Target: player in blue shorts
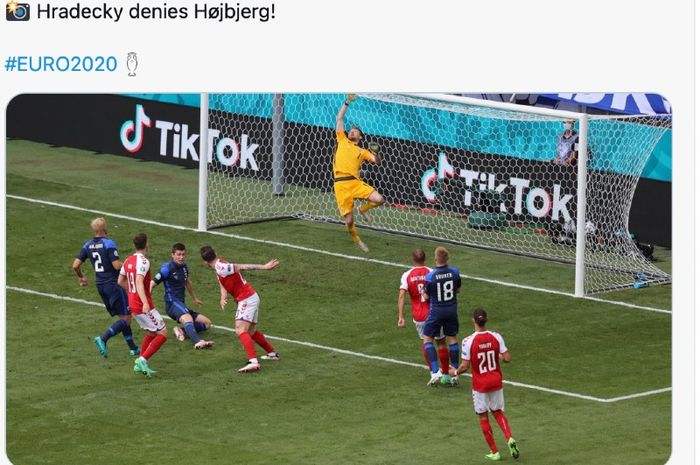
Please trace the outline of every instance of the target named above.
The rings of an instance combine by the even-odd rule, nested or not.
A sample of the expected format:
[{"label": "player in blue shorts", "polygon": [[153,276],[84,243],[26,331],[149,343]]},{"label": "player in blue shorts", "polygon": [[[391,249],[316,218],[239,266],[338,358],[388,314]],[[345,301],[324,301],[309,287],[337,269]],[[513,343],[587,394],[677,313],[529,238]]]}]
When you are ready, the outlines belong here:
[{"label": "player in blue shorts", "polygon": [[[429,299],[430,309],[424,325],[424,346],[431,365],[431,375],[428,385],[436,385],[440,380],[443,374],[439,367],[438,356],[433,344],[434,338],[439,336],[442,328],[448,344],[451,366],[456,369],[460,364],[460,349],[457,337],[459,329],[457,295],[461,287],[461,279],[459,270],[447,264],[449,257],[447,249],[443,247],[437,247],[434,254],[435,268],[425,276],[425,293]],[[453,384],[457,384],[457,375],[451,379]]]},{"label": "player in blue shorts", "polygon": [[197,305],[202,305],[202,301],[195,295],[189,275],[189,270],[186,260],[186,249],[183,243],[175,243],[172,248],[172,260],[163,264],[151,283],[151,290],[163,281],[165,289],[164,297],[166,314],[173,320],[183,325],[181,329],[178,325],[174,329],[174,333],[179,342],[188,337],[194,345],[195,349],[207,348],[213,345],[213,341],[201,339],[198,333],[210,329],[211,321],[205,316],[191,310],[185,305],[185,290],[189,293]]},{"label": "player in blue shorts", "polygon": [[128,306],[128,300],[125,291],[116,283],[122,263],[119,257],[116,243],[111,239],[107,237],[107,224],[105,218],[96,218],[91,223],[91,227],[94,234],[93,238],[84,243],[80,251],[72,263],[72,267],[78,278],[80,286],[85,286],[89,283],[81,270],[82,263],[89,259],[94,269],[95,273],[96,286],[105,306],[110,315],[120,317],[101,336],[97,336],[93,339],[102,357],[108,357],[107,341],[112,337],[121,332],[130,349],[130,355],[139,355],[139,349],[133,340],[131,325],[131,316]]}]

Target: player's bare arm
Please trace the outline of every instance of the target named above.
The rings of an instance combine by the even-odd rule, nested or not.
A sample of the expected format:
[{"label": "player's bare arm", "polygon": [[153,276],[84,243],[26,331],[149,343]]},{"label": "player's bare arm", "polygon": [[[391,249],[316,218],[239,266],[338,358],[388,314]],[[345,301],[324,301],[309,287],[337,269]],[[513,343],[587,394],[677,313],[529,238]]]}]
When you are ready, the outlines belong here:
[{"label": "player's bare arm", "polygon": [[339,111],[336,117],[336,132],[344,132],[345,130],[343,119],[350,103],[356,99],[356,94],[347,94],[346,99]]},{"label": "player's bare arm", "polygon": [[430,298],[426,290],[426,288],[424,288],[421,292],[421,294],[422,300],[426,302],[429,301]]},{"label": "player's bare arm", "polygon": [[204,303],[195,295],[191,281],[189,277],[188,277],[185,284],[187,290],[190,295],[195,303],[196,304],[200,306]]},{"label": "player's bare arm", "polygon": [[405,326],[404,310],[405,302],[405,298],[406,290],[400,288],[398,298],[398,322],[397,324],[399,328],[404,328]]},{"label": "player's bare arm", "polygon": [[146,313],[153,309],[150,308],[147,309],[148,303],[147,293],[145,287],[144,282],[145,280],[143,275],[137,274],[136,277],[136,287],[137,293],[143,305],[143,313]]},{"label": "player's bare arm", "polygon": [[114,269],[118,271],[121,269],[122,265],[122,261],[118,259],[116,259],[111,262]]},{"label": "player's bare arm", "polygon": [[76,258],[73,262],[72,264],[72,268],[76,274],[78,278],[79,284],[81,286],[85,286],[88,284],[87,277],[83,275],[81,268],[82,262],[82,261]]},{"label": "player's bare arm", "polygon": [[120,274],[117,281],[118,285],[128,292],[128,288],[127,279],[125,275]]},{"label": "player's bare arm", "polygon": [[511,359],[511,355],[509,351],[506,351],[500,354],[499,355],[499,359],[505,363],[510,363],[512,358]]},{"label": "player's bare arm", "polygon": [[470,361],[462,359],[460,366],[456,369],[452,367],[450,367],[450,376],[457,376],[469,370],[470,365]]},{"label": "player's bare arm", "polygon": [[235,268],[239,270],[270,270],[276,268],[279,264],[279,259],[273,259],[265,264],[235,264]]},{"label": "player's bare arm", "polygon": [[224,287],[224,286],[220,284],[220,306],[223,311],[228,302],[227,300],[228,296],[228,292]]}]

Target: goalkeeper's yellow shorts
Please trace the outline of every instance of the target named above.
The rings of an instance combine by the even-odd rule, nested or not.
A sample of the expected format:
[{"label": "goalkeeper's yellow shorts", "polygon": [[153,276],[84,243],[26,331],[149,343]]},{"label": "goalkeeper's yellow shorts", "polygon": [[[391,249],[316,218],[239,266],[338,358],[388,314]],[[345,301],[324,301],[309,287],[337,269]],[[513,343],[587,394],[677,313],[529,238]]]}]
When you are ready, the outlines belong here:
[{"label": "goalkeeper's yellow shorts", "polygon": [[348,177],[335,178],[334,189],[336,200],[341,216],[344,217],[353,211],[355,199],[367,199],[375,189],[366,183],[356,178],[348,176]]}]

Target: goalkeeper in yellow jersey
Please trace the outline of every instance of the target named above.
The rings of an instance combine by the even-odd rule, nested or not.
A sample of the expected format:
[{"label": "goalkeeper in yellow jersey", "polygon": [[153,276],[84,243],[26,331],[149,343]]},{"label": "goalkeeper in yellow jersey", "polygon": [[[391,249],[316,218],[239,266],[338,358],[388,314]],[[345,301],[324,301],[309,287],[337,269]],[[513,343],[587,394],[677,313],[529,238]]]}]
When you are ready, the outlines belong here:
[{"label": "goalkeeper in yellow jersey", "polygon": [[359,177],[359,170],[363,161],[379,164],[381,160],[377,144],[370,144],[370,151],[357,146],[363,136],[362,131],[354,125],[346,135],[343,119],[349,105],[357,97],[353,94],[348,94],[336,117],[336,130],[337,148],[333,159],[334,190],[339,211],[353,240],[361,251],[366,253],[370,250],[362,241],[357,233],[353,215],[354,199],[363,199],[367,201],[357,209],[368,223],[367,211],[385,203],[385,199],[373,187],[362,181]]}]

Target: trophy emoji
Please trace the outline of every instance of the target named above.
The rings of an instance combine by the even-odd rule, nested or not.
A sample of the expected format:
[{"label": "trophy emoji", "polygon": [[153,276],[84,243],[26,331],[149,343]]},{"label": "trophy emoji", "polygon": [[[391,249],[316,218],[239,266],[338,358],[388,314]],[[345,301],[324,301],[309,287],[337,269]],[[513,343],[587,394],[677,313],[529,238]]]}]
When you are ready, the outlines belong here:
[{"label": "trophy emoji", "polygon": [[135,76],[135,72],[137,68],[138,65],[137,56],[135,52],[129,52],[127,58],[127,68],[129,72],[128,76],[132,76],[131,77]]}]

